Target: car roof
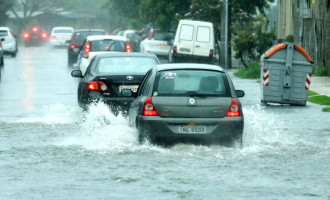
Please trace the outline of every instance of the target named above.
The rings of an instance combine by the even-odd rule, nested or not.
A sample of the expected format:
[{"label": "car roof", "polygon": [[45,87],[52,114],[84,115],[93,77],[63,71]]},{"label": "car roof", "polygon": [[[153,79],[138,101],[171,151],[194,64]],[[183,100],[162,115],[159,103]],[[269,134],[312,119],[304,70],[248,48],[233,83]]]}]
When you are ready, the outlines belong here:
[{"label": "car roof", "polygon": [[204,64],[186,63],[182,63],[178,64],[161,64],[156,66],[156,70],[159,71],[170,70],[187,69],[195,69],[210,70],[215,71],[224,72],[224,69],[221,67],[216,65]]},{"label": "car roof", "polygon": [[75,30],[75,32],[95,32],[93,31],[106,32],[102,29],[77,29],[79,30]]},{"label": "car roof", "polygon": [[91,41],[103,39],[107,39],[118,40],[125,41],[129,40],[127,38],[122,36],[106,35],[94,35],[92,36],[88,36],[87,39],[89,41]]},{"label": "car roof", "polygon": [[7,30],[8,32],[9,28],[10,27],[0,27],[0,30]]},{"label": "car roof", "polygon": [[53,27],[53,30],[58,29],[68,29],[73,30],[75,28],[71,27]]},{"label": "car roof", "polygon": [[137,53],[131,52],[133,53],[119,52],[110,52],[112,53],[108,52],[110,53],[104,53],[98,54],[94,57],[100,58],[115,57],[147,57],[158,58],[153,54],[141,53]]}]

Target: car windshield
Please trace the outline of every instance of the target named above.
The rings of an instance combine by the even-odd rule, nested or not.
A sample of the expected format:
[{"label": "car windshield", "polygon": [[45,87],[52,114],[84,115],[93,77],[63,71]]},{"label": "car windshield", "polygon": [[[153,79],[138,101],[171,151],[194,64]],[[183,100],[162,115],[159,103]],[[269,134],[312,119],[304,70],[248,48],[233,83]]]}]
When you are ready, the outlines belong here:
[{"label": "car windshield", "polygon": [[91,51],[95,52],[96,51],[113,51],[122,52],[126,52],[126,48],[125,44],[127,44],[123,41],[109,40],[99,40],[95,41],[92,41],[91,44]]},{"label": "car windshield", "polygon": [[0,30],[0,36],[8,36],[8,31],[6,30]]},{"label": "car windshield", "polygon": [[85,32],[77,32],[74,38],[73,39],[74,42],[79,43],[83,43],[86,39],[88,36],[95,35],[105,35],[105,33],[100,31],[87,31]]},{"label": "car windshield", "polygon": [[157,73],[154,89],[153,95],[156,96],[226,96],[230,96],[229,86],[227,78],[225,73],[215,71],[197,70],[171,70],[169,71],[162,71]]},{"label": "car windshield", "polygon": [[73,33],[73,30],[69,29],[56,29],[52,32],[55,33]]},{"label": "car windshield", "polygon": [[97,65],[94,68],[93,72],[97,75],[112,75],[133,74],[137,74],[142,75],[146,73],[149,69],[157,64],[155,59],[151,57],[135,57],[131,56],[127,57],[120,56],[122,57],[113,57],[101,58]]},{"label": "car windshield", "polygon": [[167,32],[163,33],[155,32],[153,36],[154,40],[166,40],[173,39],[175,36],[175,34],[171,32]]}]

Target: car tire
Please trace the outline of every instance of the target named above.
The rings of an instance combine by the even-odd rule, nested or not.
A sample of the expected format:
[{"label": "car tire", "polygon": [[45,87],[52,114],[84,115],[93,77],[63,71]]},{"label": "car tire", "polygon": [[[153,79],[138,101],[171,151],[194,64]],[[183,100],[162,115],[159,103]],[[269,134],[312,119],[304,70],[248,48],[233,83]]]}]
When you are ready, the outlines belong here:
[{"label": "car tire", "polygon": [[68,67],[72,67],[73,65],[73,60],[70,56],[69,54],[68,57]]},{"label": "car tire", "polygon": [[12,57],[14,57],[15,58],[17,54],[17,51],[16,51],[12,53],[11,56]]},{"label": "car tire", "polygon": [[3,55],[0,60],[0,66],[4,66],[4,60]]}]

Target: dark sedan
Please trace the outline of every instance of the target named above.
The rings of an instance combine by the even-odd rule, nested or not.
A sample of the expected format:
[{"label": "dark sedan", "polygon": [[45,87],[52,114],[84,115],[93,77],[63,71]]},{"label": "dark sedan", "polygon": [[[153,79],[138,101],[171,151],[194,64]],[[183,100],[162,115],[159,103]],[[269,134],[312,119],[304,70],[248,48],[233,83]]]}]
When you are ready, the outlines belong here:
[{"label": "dark sedan", "polygon": [[[168,64],[164,65],[158,65],[154,68],[148,71],[138,91],[137,96],[130,108],[129,113],[129,119],[130,125],[138,128],[140,143],[147,137],[151,142],[162,143],[172,142],[176,140],[192,142],[199,141],[209,144],[216,143],[232,144],[237,140],[241,145],[243,132],[244,120],[241,104],[237,97],[244,97],[244,91],[240,90],[235,90],[232,81],[225,71],[219,66],[200,64]],[[130,95],[130,92],[125,90],[125,94]]]},{"label": "dark sedan", "polygon": [[35,26],[31,28],[23,33],[23,36],[25,47],[34,46],[44,45],[48,40],[48,35],[46,31],[41,28],[37,26]]},{"label": "dark sedan", "polygon": [[78,88],[78,104],[85,109],[86,109],[89,103],[96,101],[102,101],[109,105],[114,112],[121,111],[126,114],[134,99],[133,95],[129,97],[122,95],[122,90],[126,89],[131,90],[133,94],[136,93],[139,86],[143,78],[148,70],[156,66],[159,62],[158,58],[154,55],[150,54],[132,53],[108,53],[97,55],[93,58],[86,71],[85,75],[83,77],[80,70],[76,70],[72,71],[72,76],[81,78]]}]

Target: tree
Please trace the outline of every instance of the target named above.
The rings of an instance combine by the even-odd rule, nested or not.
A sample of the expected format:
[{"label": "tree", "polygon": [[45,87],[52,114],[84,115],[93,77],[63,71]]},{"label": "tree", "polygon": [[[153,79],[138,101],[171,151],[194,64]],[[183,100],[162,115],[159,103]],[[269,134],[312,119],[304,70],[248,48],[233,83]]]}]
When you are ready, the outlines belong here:
[{"label": "tree", "polygon": [[2,0],[2,2],[0,4],[0,26],[5,25],[7,20],[8,20],[8,18],[7,11],[8,11],[14,6],[14,2],[11,0]]}]

